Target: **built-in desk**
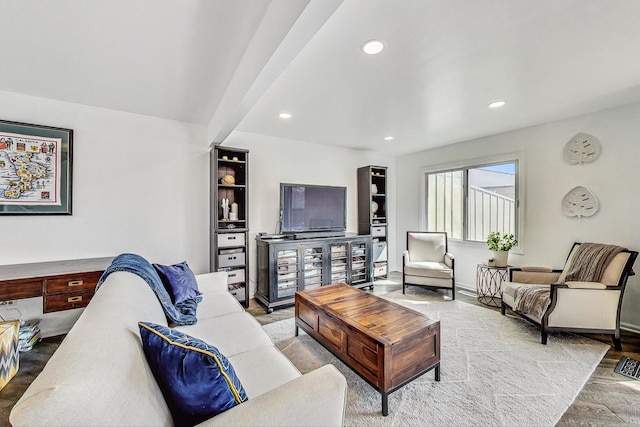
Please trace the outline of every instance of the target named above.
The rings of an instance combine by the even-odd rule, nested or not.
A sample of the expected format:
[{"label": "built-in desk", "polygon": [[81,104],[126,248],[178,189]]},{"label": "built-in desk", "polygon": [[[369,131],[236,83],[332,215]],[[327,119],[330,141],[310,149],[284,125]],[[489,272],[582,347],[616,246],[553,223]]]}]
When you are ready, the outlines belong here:
[{"label": "built-in desk", "polygon": [[36,297],[43,297],[43,312],[46,313],[84,307],[88,304],[94,294],[97,283],[102,273],[111,263],[114,257],[84,259],[22,264],[0,266],[0,301],[15,300]]}]

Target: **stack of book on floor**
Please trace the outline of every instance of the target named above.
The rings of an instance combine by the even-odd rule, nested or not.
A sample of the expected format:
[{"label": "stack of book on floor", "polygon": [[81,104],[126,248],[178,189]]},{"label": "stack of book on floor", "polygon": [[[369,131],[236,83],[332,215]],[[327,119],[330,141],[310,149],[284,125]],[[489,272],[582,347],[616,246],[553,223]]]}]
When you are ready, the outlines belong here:
[{"label": "stack of book on floor", "polygon": [[41,332],[39,328],[39,319],[34,319],[23,322],[19,329],[19,335],[18,350],[21,352],[30,351],[41,339]]}]

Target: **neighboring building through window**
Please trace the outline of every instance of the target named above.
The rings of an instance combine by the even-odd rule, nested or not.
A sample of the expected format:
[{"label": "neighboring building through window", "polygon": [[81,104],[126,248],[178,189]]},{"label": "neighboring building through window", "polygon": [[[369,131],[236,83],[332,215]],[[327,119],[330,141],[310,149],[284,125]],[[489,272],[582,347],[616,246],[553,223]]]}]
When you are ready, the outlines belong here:
[{"label": "neighboring building through window", "polygon": [[485,241],[490,232],[497,231],[502,233],[518,235],[518,160],[499,163],[479,165],[432,172],[426,172],[426,222],[428,231],[446,231],[451,239],[475,241]]}]

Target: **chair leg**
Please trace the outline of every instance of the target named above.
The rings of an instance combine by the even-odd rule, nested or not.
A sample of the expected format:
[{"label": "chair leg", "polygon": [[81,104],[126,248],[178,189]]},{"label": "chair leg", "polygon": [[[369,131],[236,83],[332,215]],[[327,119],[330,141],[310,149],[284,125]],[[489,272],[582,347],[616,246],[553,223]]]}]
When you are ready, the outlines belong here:
[{"label": "chair leg", "polygon": [[405,294],[405,284],[403,280],[402,289],[402,293]]},{"label": "chair leg", "polygon": [[614,344],[615,350],[620,351],[622,351],[622,347],[620,337],[620,333],[618,330],[613,334],[612,335],[612,339]]},{"label": "chair leg", "polygon": [[547,345],[547,342],[548,334],[542,327],[541,330],[541,344],[546,345]]},{"label": "chair leg", "polygon": [[501,313],[503,316],[506,315],[506,305],[503,301],[501,304]]}]

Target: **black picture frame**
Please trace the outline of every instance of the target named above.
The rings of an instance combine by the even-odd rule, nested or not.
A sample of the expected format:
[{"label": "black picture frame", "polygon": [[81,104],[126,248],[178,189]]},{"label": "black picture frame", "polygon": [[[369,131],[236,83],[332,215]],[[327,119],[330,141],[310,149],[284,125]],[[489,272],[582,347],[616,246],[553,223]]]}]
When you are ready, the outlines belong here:
[{"label": "black picture frame", "polygon": [[[73,130],[64,128],[0,120],[0,216],[9,215],[72,215],[72,178]],[[22,166],[19,170],[16,166],[21,162]]]}]

